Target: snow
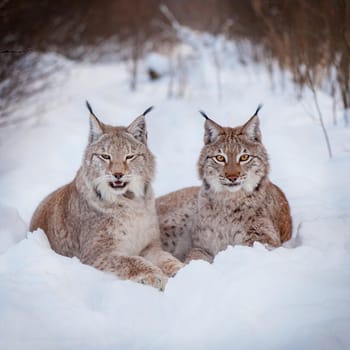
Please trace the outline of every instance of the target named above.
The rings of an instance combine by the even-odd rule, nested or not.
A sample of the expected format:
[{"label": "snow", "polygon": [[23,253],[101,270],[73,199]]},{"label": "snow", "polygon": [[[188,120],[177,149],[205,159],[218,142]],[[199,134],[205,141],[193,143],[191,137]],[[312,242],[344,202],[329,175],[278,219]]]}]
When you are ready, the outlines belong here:
[{"label": "snow", "polygon": [[160,76],[162,76],[168,74],[170,70],[170,62],[169,58],[165,56],[158,53],[153,52],[149,54],[148,54],[145,59],[145,65],[149,71],[150,70],[151,70],[155,72]]},{"label": "snow", "polygon": [[0,254],[3,253],[10,247],[24,238],[25,238],[25,234],[27,230],[27,226],[18,214],[17,210],[11,207],[8,207],[0,203],[0,220],[1,224],[0,247]]},{"label": "snow", "polygon": [[[1,129],[0,150],[0,349],[194,349],[350,349],[350,201],[349,171],[350,167],[350,144],[349,129],[332,124],[332,101],[326,93],[318,91],[335,157],[329,160],[320,125],[304,111],[313,108],[312,94],[308,91],[301,102],[296,99],[289,77],[285,76],[285,89],[271,88],[271,80],[263,67],[255,64],[240,66],[234,56],[229,67],[222,67],[222,98],[218,101],[215,69],[208,59],[199,58],[188,81],[185,97],[167,99],[168,83],[166,78],[153,82],[149,81],[145,70],[141,77],[138,92],[130,92],[127,66],[122,63],[82,64],[69,63],[70,74],[64,86],[56,90],[54,100],[43,93],[30,108],[43,111],[23,127]],[[119,280],[114,276],[80,263],[78,259],[60,256],[52,251],[43,231],[27,233],[26,227],[35,208],[44,196],[73,178],[79,166],[88,135],[88,113],[84,104],[85,99],[89,100],[96,114],[106,123],[126,125],[152,104],[156,107],[147,117],[150,148],[157,157],[157,174],[154,187],[157,196],[185,186],[200,184],[195,167],[203,139],[203,119],[197,111],[203,110],[216,121],[225,125],[238,125],[248,119],[261,101],[265,104],[260,114],[263,139],[271,158],[271,179],[284,190],[291,204],[294,226],[293,239],[282,247],[269,252],[260,243],[252,247],[235,246],[220,253],[211,265],[203,261],[192,262],[170,280],[164,293],[147,286]]]}]

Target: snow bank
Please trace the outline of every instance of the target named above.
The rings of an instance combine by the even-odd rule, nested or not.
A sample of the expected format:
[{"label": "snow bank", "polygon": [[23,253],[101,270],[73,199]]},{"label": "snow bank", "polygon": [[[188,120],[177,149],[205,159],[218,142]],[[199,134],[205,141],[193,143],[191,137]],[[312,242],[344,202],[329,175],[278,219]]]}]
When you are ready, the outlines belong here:
[{"label": "snow bank", "polygon": [[[57,95],[53,106],[39,96],[32,108],[47,107],[33,127],[1,130],[0,160],[0,253],[0,321],[0,349],[194,349],[350,349],[350,188],[348,183],[350,148],[349,130],[331,124],[331,100],[323,93],[320,99],[336,157],[329,161],[319,125],[305,113],[305,106],[312,106],[312,97],[308,96],[300,103],[295,99],[290,82],[286,79],[286,91],[271,91],[268,74],[259,66],[243,67],[236,65],[222,71],[224,93],[222,101],[218,102],[214,90],[215,73],[207,61],[200,66],[208,73],[200,78],[200,83],[190,86],[186,99],[166,99],[168,82],[164,79],[151,83],[143,75],[138,92],[130,93],[127,67],[121,64],[85,65],[70,64],[70,78]],[[157,106],[147,117],[150,146],[157,158],[157,175],[154,187],[158,195],[186,186],[197,184],[196,163],[203,137],[203,120],[197,112],[200,108],[221,124],[237,125],[245,121],[254,111],[259,102],[265,104],[260,114],[264,142],[270,155],[272,168],[271,179],[284,189],[291,203],[294,225],[294,237],[284,247],[271,251],[258,244],[253,247],[231,247],[218,255],[212,265],[202,261],[192,262],[170,280],[164,293],[147,286],[119,280],[114,276],[82,264],[78,260],[57,255],[50,248],[45,235],[39,231],[25,235],[26,227],[16,212],[28,223],[36,206],[45,195],[73,178],[80,163],[88,132],[88,114],[84,106],[85,99],[89,99],[97,115],[106,123],[127,124],[150,105]]]},{"label": "snow bank", "polygon": [[258,244],[253,248],[237,246],[218,255],[213,265],[200,261],[193,262],[170,281],[164,294],[152,288],[127,281],[119,281],[112,275],[98,271],[81,263],[77,260],[59,256],[50,249],[45,235],[41,232],[36,232],[0,256],[1,338],[2,349],[30,348],[43,349],[114,349],[118,348],[153,349],[191,349],[195,347],[203,349],[342,349],[349,345],[350,269],[349,248],[341,252],[336,248],[323,252],[311,246],[302,246],[292,249],[280,248],[270,252]]},{"label": "snow bank", "polygon": [[27,229],[26,225],[21,218],[18,213],[16,209],[9,207],[0,204],[0,224],[1,222],[0,231],[0,254],[5,252],[8,248],[18,242],[24,238]]}]

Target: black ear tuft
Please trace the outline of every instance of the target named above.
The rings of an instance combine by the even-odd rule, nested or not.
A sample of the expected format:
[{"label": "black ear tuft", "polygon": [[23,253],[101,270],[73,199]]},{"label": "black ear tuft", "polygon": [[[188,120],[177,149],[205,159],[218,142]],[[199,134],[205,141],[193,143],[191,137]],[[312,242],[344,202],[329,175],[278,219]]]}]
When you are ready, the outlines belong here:
[{"label": "black ear tuft", "polygon": [[204,118],[208,120],[209,118],[203,111],[199,111],[199,112]]},{"label": "black ear tuft", "polygon": [[253,116],[257,116],[259,112],[263,106],[263,104],[259,104]]},{"label": "black ear tuft", "polygon": [[90,104],[86,99],[86,106],[90,113],[90,126],[89,139],[89,143],[91,143],[97,140],[103,133],[104,132],[103,125],[99,120],[94,113]]},{"label": "black ear tuft", "polygon": [[145,116],[147,115],[145,114],[147,114],[154,109],[154,106],[152,106],[150,107],[144,111],[142,115]]},{"label": "black ear tuft", "polygon": [[89,102],[86,100],[86,104],[88,111],[89,109],[90,114],[95,115]]}]

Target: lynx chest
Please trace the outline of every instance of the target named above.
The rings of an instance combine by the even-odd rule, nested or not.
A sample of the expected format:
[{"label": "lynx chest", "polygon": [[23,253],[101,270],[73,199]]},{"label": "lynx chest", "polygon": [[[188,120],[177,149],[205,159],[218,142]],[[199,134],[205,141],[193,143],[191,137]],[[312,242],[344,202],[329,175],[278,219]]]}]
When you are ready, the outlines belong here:
[{"label": "lynx chest", "polygon": [[217,202],[202,198],[199,204],[198,210],[198,214],[196,217],[196,229],[193,238],[195,246],[203,247],[212,254],[215,255],[220,251],[226,249],[228,245],[242,244],[247,233],[246,223],[248,214],[246,209],[229,201],[219,201]]},{"label": "lynx chest", "polygon": [[121,206],[113,219],[113,228],[111,228],[110,234],[114,237],[117,249],[121,254],[132,255],[137,255],[153,241],[159,238],[159,231],[158,222],[154,208],[150,205],[143,205],[139,203],[133,203],[129,205]]}]

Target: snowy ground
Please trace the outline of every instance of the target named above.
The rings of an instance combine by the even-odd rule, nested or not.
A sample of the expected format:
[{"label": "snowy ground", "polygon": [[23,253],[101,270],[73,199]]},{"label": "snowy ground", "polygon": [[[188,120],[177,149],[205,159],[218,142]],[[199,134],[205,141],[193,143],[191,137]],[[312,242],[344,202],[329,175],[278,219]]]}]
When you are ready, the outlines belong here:
[{"label": "snowy ground", "polygon": [[[320,127],[306,112],[313,109],[312,96],[307,94],[300,104],[287,78],[283,92],[277,84],[274,90],[264,68],[254,65],[245,68],[236,64],[223,72],[223,99],[219,103],[216,92],[215,75],[209,64],[204,64],[189,86],[185,98],[167,99],[168,78],[152,83],[143,76],[137,93],[129,92],[129,78],[125,65],[116,63],[99,65],[71,65],[71,73],[65,85],[53,94],[43,93],[32,108],[47,108],[23,128],[0,130],[0,349],[7,349],[299,349],[350,349],[350,130],[331,124],[331,101],[327,95],[318,92],[334,149],[335,158],[329,161]],[[283,247],[269,252],[259,244],[252,248],[237,246],[219,254],[212,265],[200,261],[192,262],[170,280],[164,293],[148,287],[125,281],[82,264],[76,258],[70,259],[53,253],[43,232],[26,233],[29,220],[36,206],[45,195],[72,179],[79,165],[87,141],[88,115],[84,105],[85,98],[90,101],[97,115],[105,122],[124,125],[130,122],[150,105],[155,105],[154,111],[147,117],[150,146],[157,158],[158,170],[154,187],[157,195],[186,186],[197,184],[196,163],[202,143],[203,120],[197,111],[202,109],[217,122],[233,126],[242,123],[253,113],[258,103],[263,102],[264,106],[260,114],[264,141],[270,154],[272,168],[271,179],[285,191],[292,207],[294,230],[294,238]]]}]

